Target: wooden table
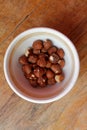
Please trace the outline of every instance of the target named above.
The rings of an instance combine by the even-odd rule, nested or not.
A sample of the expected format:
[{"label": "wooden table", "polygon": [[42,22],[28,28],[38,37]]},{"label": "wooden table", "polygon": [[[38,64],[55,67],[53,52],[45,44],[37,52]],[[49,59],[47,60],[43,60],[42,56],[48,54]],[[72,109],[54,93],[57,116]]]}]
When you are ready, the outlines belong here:
[{"label": "wooden table", "polygon": [[[87,130],[87,0],[0,0],[0,130]],[[34,27],[50,27],[60,31],[69,37],[73,42],[76,47],[79,54],[80,60],[80,72],[79,77],[73,89],[63,98],[58,101],[44,105],[31,103],[24,100],[17,96],[9,87],[5,79],[3,69],[3,65],[4,55],[7,48],[10,43],[17,35],[26,30],[31,28]]]}]

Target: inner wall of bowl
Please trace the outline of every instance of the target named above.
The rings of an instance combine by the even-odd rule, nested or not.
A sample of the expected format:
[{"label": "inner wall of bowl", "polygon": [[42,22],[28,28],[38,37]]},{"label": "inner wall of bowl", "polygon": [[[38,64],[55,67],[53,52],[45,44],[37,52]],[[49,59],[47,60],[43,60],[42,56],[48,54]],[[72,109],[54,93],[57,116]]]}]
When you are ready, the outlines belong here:
[{"label": "inner wall of bowl", "polygon": [[[67,88],[68,84],[72,78],[74,70],[74,62],[73,55],[71,50],[65,41],[64,41],[59,37],[50,33],[44,33],[38,32],[40,33],[33,33],[28,35],[24,37],[16,43],[11,53],[10,59],[9,62],[9,67],[10,73],[12,80],[13,81],[15,85],[15,89],[19,91],[24,95],[33,99],[47,99],[52,98],[60,94]],[[64,58],[66,63],[64,69],[63,69],[65,76],[65,78],[63,82],[59,83],[57,83],[54,85],[43,88],[34,88],[30,85],[28,80],[25,78],[21,69],[21,65],[18,62],[18,58],[22,55],[24,54],[25,50],[29,47],[31,47],[33,42],[38,39],[39,39],[43,40],[48,39],[52,40],[53,44],[58,47],[64,49],[65,54]]]}]

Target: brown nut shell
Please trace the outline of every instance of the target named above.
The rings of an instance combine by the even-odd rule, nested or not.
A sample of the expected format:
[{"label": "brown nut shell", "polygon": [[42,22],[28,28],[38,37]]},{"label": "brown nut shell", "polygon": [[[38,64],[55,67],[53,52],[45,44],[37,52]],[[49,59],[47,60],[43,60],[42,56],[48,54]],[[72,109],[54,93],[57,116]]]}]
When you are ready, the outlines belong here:
[{"label": "brown nut shell", "polygon": [[61,82],[64,80],[64,74],[59,74],[61,75],[56,75],[55,78],[56,82],[60,83]]},{"label": "brown nut shell", "polygon": [[51,54],[56,52],[57,51],[57,47],[53,46],[48,49],[48,54],[51,55]]},{"label": "brown nut shell", "polygon": [[29,83],[34,87],[35,87],[39,86],[37,84],[37,80],[31,79],[29,79]]},{"label": "brown nut shell", "polygon": [[22,65],[28,64],[28,60],[26,56],[25,55],[21,55],[23,56],[19,57],[19,63]]},{"label": "brown nut shell", "polygon": [[61,67],[62,69],[65,65],[65,60],[64,59],[60,59],[58,62],[58,63]]},{"label": "brown nut shell", "polygon": [[[36,80],[37,78],[33,72],[30,72],[27,76],[28,79]],[[25,76],[26,76],[26,75],[25,74]]]},{"label": "brown nut shell", "polygon": [[55,78],[51,78],[53,79],[48,79],[48,85],[54,85],[56,82]]},{"label": "brown nut shell", "polygon": [[37,64],[36,63],[32,63],[32,65],[31,65],[34,70],[37,66]]},{"label": "brown nut shell", "polygon": [[48,79],[52,79],[54,76],[55,75],[53,71],[49,69],[46,71],[46,76]]},{"label": "brown nut shell", "polygon": [[41,67],[45,67],[47,63],[45,58],[43,57],[39,59],[38,58],[37,65]]},{"label": "brown nut shell", "polygon": [[64,54],[64,50],[61,48],[57,50],[57,54],[58,54],[60,58],[63,58],[65,53]]},{"label": "brown nut shell", "polygon": [[43,53],[41,53],[37,56],[40,58],[46,58],[44,59],[48,58],[48,55]]},{"label": "brown nut shell", "polygon": [[49,60],[50,62],[56,64],[54,63],[58,63],[59,57],[57,54],[53,53],[52,53],[49,58]]},{"label": "brown nut shell", "polygon": [[47,61],[46,68],[51,68],[51,64],[52,65],[50,61]]},{"label": "brown nut shell", "polygon": [[48,51],[44,48],[42,48],[41,51],[42,53],[46,53]]},{"label": "brown nut shell", "polygon": [[39,49],[39,50],[43,48],[43,41],[39,40],[37,40],[33,42],[33,49]]},{"label": "brown nut shell", "polygon": [[37,55],[33,54],[29,56],[28,61],[31,63],[36,63],[38,58]]},{"label": "brown nut shell", "polygon": [[40,50],[38,49],[33,49],[33,53],[36,54],[40,54]]},{"label": "brown nut shell", "polygon": [[43,45],[44,43],[44,49],[47,50],[52,46],[52,41],[48,39],[45,41],[44,41]]},{"label": "brown nut shell", "polygon": [[37,83],[38,83],[40,87],[45,87],[46,85],[46,79],[43,77],[39,77],[37,81]]},{"label": "brown nut shell", "polygon": [[55,64],[51,66],[51,70],[56,74],[58,74],[62,72],[60,65],[56,64]]},{"label": "brown nut shell", "polygon": [[34,70],[34,72],[35,76],[39,78],[40,77],[44,74],[44,69],[39,67],[36,67]]},{"label": "brown nut shell", "polygon": [[32,69],[31,65],[27,64],[25,65],[23,65],[22,68],[23,72],[27,74],[29,74],[32,70]]},{"label": "brown nut shell", "polygon": [[24,72],[24,75],[28,80],[30,76],[30,72],[29,74],[25,73]]}]

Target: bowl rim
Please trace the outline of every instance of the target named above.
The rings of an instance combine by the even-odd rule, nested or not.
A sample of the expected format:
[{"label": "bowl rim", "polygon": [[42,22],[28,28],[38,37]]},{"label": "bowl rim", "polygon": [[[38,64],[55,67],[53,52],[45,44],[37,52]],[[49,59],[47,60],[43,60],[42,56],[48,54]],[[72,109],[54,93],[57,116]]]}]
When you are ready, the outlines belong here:
[{"label": "bowl rim", "polygon": [[[80,63],[78,54],[76,49],[73,43],[72,42],[67,36],[60,32],[54,29],[46,27],[35,27],[37,28],[32,28],[25,31],[16,36],[12,41],[8,47],[5,54],[4,59],[4,71],[5,77],[10,88],[20,97],[24,99],[33,103],[41,103],[39,104],[54,102],[52,101],[56,101],[63,97],[67,94],[68,94],[68,93],[74,86],[77,80],[79,73],[80,67]],[[21,36],[25,35],[25,34],[30,32],[30,33],[35,31],[40,31],[38,32],[45,31],[55,33],[57,35],[62,39],[67,42],[67,43],[70,47],[71,48],[72,48],[74,56],[75,66],[75,72],[73,76],[72,81],[73,82],[69,83],[69,87],[66,88],[68,89],[66,89],[61,93],[59,94],[61,95],[58,95],[52,98],[48,99],[40,99],[42,100],[38,99],[34,99],[27,97],[16,90],[16,89],[12,84],[10,81],[9,76],[8,78],[7,65],[7,59],[9,54],[9,50],[13,48],[12,47],[16,40]]]}]

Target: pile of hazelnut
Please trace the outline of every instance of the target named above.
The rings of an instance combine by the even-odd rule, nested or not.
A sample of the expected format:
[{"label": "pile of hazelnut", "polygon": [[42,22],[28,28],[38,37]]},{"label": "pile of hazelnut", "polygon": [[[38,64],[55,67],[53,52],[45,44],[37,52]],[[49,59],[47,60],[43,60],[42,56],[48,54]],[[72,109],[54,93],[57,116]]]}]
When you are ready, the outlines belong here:
[{"label": "pile of hazelnut", "polygon": [[63,68],[65,64],[64,55],[64,50],[62,48],[58,48],[55,46],[53,44],[51,40],[48,39],[44,41],[40,40],[38,40],[34,41],[32,47],[28,48],[25,52],[25,54],[20,57],[19,58],[19,62],[22,66],[22,70],[24,74],[24,75],[28,80],[30,84],[34,87],[44,87],[48,85],[53,85],[57,82],[59,83],[64,80]]}]

